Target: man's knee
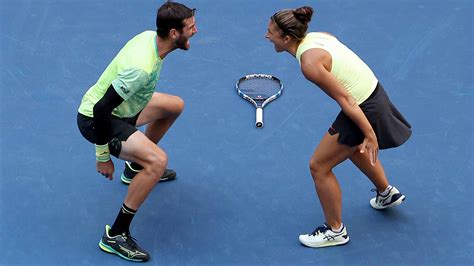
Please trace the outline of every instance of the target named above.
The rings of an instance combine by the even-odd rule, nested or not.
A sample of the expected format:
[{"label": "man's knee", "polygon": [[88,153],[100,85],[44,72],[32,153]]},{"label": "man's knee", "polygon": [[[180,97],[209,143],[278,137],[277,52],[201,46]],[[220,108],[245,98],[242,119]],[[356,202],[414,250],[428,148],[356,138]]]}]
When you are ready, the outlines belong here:
[{"label": "man's knee", "polygon": [[155,151],[148,155],[146,160],[147,162],[144,167],[144,171],[150,176],[157,179],[157,183],[158,182],[162,175],[166,167],[168,162],[168,158],[165,152],[161,151]]},{"label": "man's knee", "polygon": [[177,96],[174,96],[173,98],[174,102],[173,107],[174,110],[173,110],[175,114],[180,115],[181,113],[184,109],[185,104],[183,99]]}]

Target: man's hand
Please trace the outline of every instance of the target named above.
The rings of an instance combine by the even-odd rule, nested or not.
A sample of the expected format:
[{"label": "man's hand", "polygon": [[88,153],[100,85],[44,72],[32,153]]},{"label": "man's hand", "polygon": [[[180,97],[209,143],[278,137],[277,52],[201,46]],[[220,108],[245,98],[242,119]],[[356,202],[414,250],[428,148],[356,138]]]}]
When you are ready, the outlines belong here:
[{"label": "man's hand", "polygon": [[110,180],[114,179],[113,178],[114,169],[114,165],[112,160],[110,160],[106,162],[101,162],[97,161],[96,164],[97,172],[101,174]]},{"label": "man's hand", "polygon": [[361,153],[369,152],[370,163],[374,166],[376,161],[377,161],[378,151],[379,149],[377,140],[375,136],[371,137],[365,137],[363,143],[359,145],[360,154]]}]

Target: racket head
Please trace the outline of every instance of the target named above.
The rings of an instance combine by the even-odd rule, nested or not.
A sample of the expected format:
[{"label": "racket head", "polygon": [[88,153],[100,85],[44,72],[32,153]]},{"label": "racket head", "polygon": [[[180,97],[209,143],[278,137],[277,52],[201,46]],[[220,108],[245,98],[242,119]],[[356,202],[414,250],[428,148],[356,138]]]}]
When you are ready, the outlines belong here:
[{"label": "racket head", "polygon": [[239,95],[251,103],[257,108],[263,108],[267,104],[272,101],[281,96],[283,89],[283,85],[281,81],[276,77],[272,75],[266,74],[249,74],[239,79],[236,84],[236,89]]}]

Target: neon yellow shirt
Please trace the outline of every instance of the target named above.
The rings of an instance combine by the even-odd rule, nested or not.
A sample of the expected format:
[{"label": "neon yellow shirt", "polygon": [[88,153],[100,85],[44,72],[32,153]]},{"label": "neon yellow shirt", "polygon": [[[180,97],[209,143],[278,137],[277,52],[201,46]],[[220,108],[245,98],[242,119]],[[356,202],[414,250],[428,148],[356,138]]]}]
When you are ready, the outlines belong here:
[{"label": "neon yellow shirt", "polygon": [[162,67],[163,61],[158,55],[156,43],[156,32],[152,31],[146,31],[137,35],[129,41],[125,45],[111,62],[99,78],[96,84],[89,88],[83,98],[80,106],[78,112],[89,117],[93,117],[93,107],[103,96],[111,84],[115,90],[124,100],[120,105],[113,110],[112,114],[120,118],[136,116],[142,110],[150,100],[155,90],[156,84]]},{"label": "neon yellow shirt", "polygon": [[332,56],[332,63],[331,74],[339,81],[352,97],[356,100],[357,104],[363,103],[372,93],[374,91],[378,81],[374,74],[371,70],[355,53],[333,36],[319,32],[314,32],[306,34],[306,36],[297,48],[296,57],[301,66],[301,55],[309,49],[318,48],[325,50]]}]

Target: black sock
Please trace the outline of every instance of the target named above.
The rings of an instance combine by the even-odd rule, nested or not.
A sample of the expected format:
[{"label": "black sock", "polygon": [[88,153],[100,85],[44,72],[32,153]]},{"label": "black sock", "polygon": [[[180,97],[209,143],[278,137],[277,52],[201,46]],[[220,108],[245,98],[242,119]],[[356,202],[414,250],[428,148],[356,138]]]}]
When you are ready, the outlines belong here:
[{"label": "black sock", "polygon": [[131,164],[131,168],[137,171],[139,171],[143,169],[143,167],[137,163],[133,162]]},{"label": "black sock", "polygon": [[124,202],[115,221],[112,227],[109,232],[110,237],[111,236],[115,236],[124,233],[128,233],[129,231],[130,224],[136,212],[137,211],[127,207]]}]

